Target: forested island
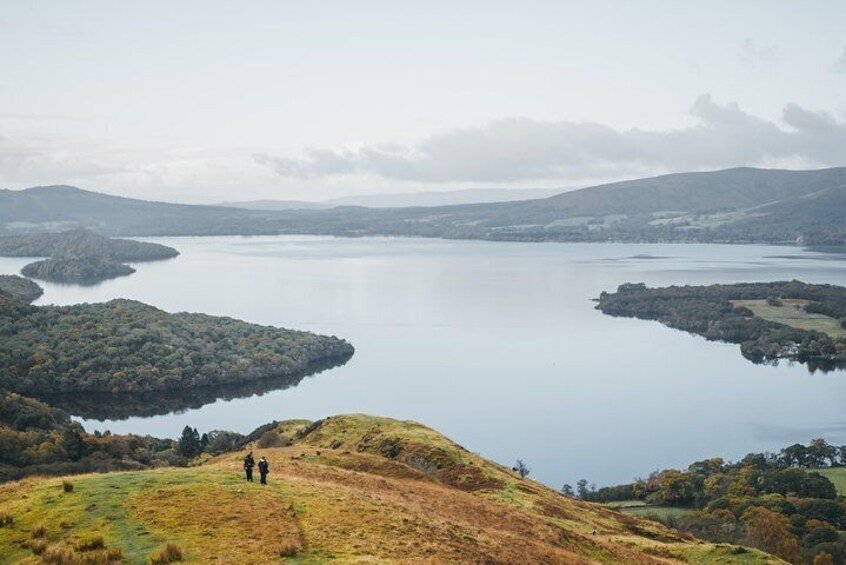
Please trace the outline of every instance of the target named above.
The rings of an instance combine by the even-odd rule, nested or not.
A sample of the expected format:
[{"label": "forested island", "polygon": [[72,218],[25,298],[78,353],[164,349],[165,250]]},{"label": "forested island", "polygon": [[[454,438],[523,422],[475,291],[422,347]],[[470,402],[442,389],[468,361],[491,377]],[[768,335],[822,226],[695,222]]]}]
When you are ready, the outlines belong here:
[{"label": "forested island", "polygon": [[307,371],[311,364],[350,357],[354,350],[349,343],[339,338],[248,323],[229,318],[187,313],[171,314],[133,300],[113,300],[107,303],[36,307],[3,292],[0,296],[0,368],[0,388],[22,393],[94,392],[126,393],[158,391],[250,382],[265,378],[292,375]]},{"label": "forested island", "polygon": [[43,293],[43,289],[37,284],[26,278],[15,275],[0,275],[0,293],[5,293],[25,302],[29,303],[40,297]]},{"label": "forested island", "polygon": [[133,274],[136,270],[128,265],[101,258],[96,256],[86,255],[84,256],[62,257],[52,258],[28,264],[22,268],[21,273],[28,277],[46,281],[70,284],[89,285],[95,284],[105,280]]},{"label": "forested island", "polygon": [[595,490],[587,489],[585,480],[579,483],[579,497],[586,500],[613,504],[641,516],[651,517],[675,528],[712,542],[750,544],[796,564],[839,563],[846,561],[846,541],[840,532],[846,528],[846,446],[829,445],[824,439],[814,439],[807,445],[797,443],[774,453],[750,453],[737,462],[728,462],[721,458],[712,458],[692,463],[686,470],[664,469],[632,483]]},{"label": "forested island", "polygon": [[53,233],[43,233],[0,237],[0,256],[17,257],[40,257],[90,255],[118,262],[137,262],[162,260],[179,256],[178,251],[170,247],[154,243],[106,237],[86,229],[74,229],[68,231]]},{"label": "forested island", "polygon": [[49,258],[26,265],[21,272],[28,277],[54,282],[87,285],[94,284],[109,279],[132,274],[135,270],[123,262],[138,262],[162,260],[175,257],[180,253],[171,247],[148,242],[108,238],[85,229],[76,229],[59,233],[45,233],[0,237],[0,256],[29,257],[45,256]]},{"label": "forested island", "polygon": [[786,359],[807,363],[811,370],[829,370],[846,367],[846,288],[833,285],[811,284],[795,281],[699,286],[674,286],[662,288],[650,288],[641,283],[625,283],[613,293],[602,292],[595,307],[608,315],[660,321],[667,326],[696,334],[711,340],[740,344],[742,355],[755,363],[770,362]]}]

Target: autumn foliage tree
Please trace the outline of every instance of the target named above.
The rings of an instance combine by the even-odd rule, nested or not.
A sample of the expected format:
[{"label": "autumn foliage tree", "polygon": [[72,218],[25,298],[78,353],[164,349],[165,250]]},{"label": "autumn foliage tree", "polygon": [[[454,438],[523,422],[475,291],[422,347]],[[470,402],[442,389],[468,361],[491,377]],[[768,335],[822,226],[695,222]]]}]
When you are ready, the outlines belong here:
[{"label": "autumn foliage tree", "polygon": [[754,506],[745,511],[742,517],[747,527],[747,541],[749,545],[773,554],[792,563],[798,563],[801,559],[798,539],[790,531],[790,521],[786,516],[759,506]]}]

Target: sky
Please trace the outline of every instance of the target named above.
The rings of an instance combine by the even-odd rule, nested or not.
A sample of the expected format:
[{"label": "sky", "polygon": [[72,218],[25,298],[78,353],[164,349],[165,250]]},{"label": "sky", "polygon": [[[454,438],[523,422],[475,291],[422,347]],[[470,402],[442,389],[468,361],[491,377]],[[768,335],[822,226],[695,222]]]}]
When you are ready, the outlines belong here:
[{"label": "sky", "polygon": [[36,185],[65,184],[129,197],[196,203],[258,199],[317,200],[361,194],[478,188],[582,187],[602,182],[674,172],[744,166],[815,168],[846,164],[846,1],[623,1],[417,2],[155,1],[0,1],[0,187],[18,189]]}]

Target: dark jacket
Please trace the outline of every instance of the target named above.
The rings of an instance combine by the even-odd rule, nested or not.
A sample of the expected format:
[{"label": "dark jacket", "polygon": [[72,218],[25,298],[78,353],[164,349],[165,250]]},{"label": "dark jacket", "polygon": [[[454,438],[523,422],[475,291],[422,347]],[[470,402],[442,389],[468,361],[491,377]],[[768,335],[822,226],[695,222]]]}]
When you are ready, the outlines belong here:
[{"label": "dark jacket", "polygon": [[247,455],[244,460],[244,468],[247,469],[252,469],[255,465],[255,461],[252,455]]},{"label": "dark jacket", "polygon": [[269,471],[269,465],[267,461],[265,460],[260,460],[258,464],[260,474],[267,474]]}]

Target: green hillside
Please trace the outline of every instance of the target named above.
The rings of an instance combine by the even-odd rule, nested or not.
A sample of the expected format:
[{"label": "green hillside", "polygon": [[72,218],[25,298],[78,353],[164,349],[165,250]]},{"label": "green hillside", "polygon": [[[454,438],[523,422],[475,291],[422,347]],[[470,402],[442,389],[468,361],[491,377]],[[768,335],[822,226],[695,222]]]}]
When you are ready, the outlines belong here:
[{"label": "green hillside", "polygon": [[253,450],[270,461],[269,485],[245,482],[240,469],[245,450],[198,461],[195,467],[73,476],[62,479],[31,478],[0,486],[0,563],[166,563],[167,547],[185,563],[231,563],[482,564],[535,563],[558,564],[619,563],[659,565],[677,563],[774,564],[783,562],[754,550],[696,541],[652,522],[637,519],[604,507],[568,498],[467,451],[431,429],[416,423],[361,415],[331,417],[318,422],[292,421],[281,423],[263,434]]}]

